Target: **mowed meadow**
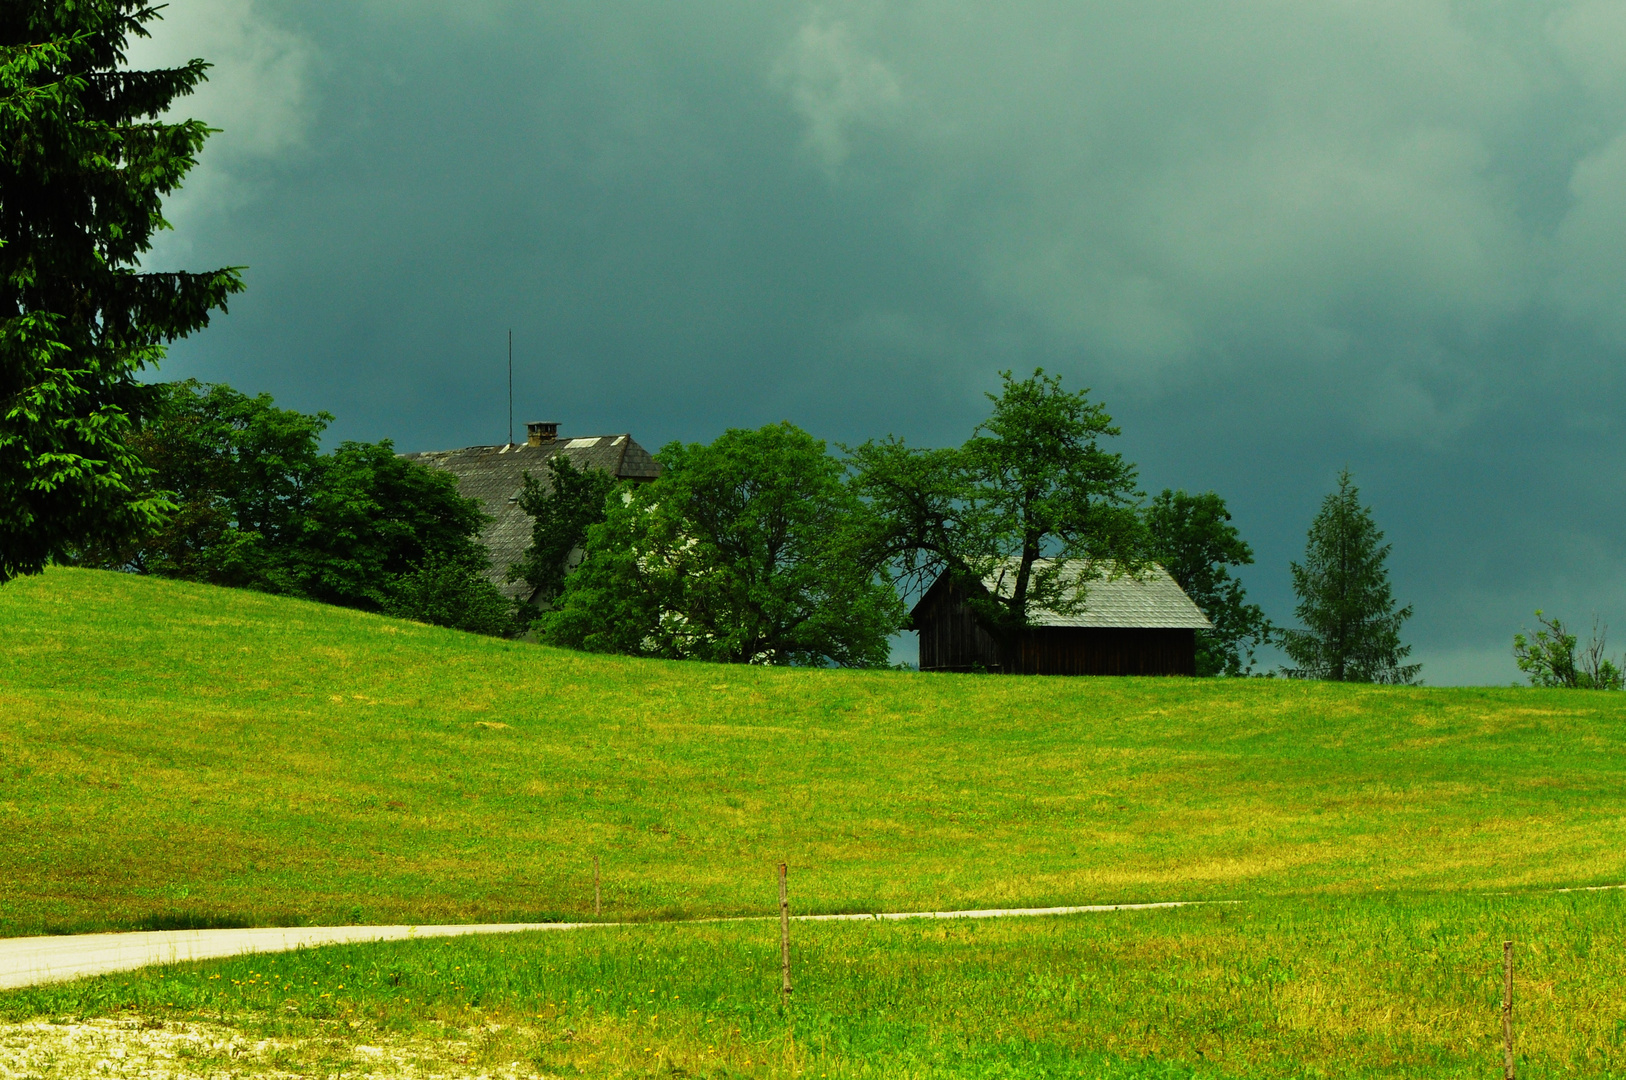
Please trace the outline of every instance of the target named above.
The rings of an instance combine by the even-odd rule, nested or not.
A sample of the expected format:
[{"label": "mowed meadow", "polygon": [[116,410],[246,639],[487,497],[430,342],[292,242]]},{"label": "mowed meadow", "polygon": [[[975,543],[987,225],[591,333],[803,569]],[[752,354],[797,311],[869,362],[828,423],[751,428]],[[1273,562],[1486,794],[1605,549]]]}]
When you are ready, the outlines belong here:
[{"label": "mowed meadow", "polygon": [[[286,923],[592,920],[593,857],[601,860],[605,928],[333,948],[161,967],[0,994],[0,1075],[75,1076],[106,1067],[203,1075],[874,1077],[1477,1077],[1500,1068],[1501,940],[1518,941],[1520,1077],[1626,1076],[1626,893],[1601,887],[1626,881],[1626,695],[1518,689],[1381,688],[1272,681],[1044,679],[716,667],[571,654],[261,595],[63,568],[0,590],[0,934]],[[897,911],[1181,900],[1229,901],[1188,908],[1026,919],[795,924],[795,994],[781,1006],[776,922],[663,923],[776,911],[775,863],[789,862],[793,907],[800,912]]]},{"label": "mowed meadow", "polygon": [[626,660],[496,640],[281,598],[109,573],[59,569],[0,587],[0,934],[251,924],[590,919],[593,857],[602,860],[603,918],[641,920],[774,912],[774,864],[788,861],[796,911],[842,912],[1443,891],[1524,891],[1626,882],[1626,695],[1520,689],[1381,688],[1263,680],[1060,679],[733,667]]}]

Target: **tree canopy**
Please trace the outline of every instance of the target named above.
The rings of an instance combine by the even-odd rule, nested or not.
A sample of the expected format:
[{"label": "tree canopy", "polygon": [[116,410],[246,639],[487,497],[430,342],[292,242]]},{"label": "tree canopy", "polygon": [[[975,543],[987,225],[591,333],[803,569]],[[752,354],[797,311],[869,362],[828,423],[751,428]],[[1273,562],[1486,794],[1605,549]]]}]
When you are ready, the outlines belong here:
[{"label": "tree canopy", "polygon": [[1385,563],[1390,551],[1368,508],[1362,505],[1348,469],[1339,474],[1337,491],[1327,496],[1310,528],[1304,562],[1289,566],[1299,603],[1294,612],[1304,627],[1283,632],[1280,643],[1296,667],[1285,669],[1288,676],[1353,682],[1414,683],[1422,666],[1402,663],[1412,650],[1400,641],[1401,626],[1413,614],[1410,605],[1396,610]]},{"label": "tree canopy", "polygon": [[324,412],[305,414],[277,407],[269,395],[250,397],[224,385],[208,385],[192,380],[152,385],[143,425],[128,442],[147,467],[137,490],[142,495],[169,500],[174,507],[154,528],[97,544],[87,551],[85,561],[168,577],[278,591],[266,552],[294,547],[303,538],[305,513],[323,466],[318,438],[334,417]]},{"label": "tree canopy", "polygon": [[1210,620],[1214,629],[1196,633],[1196,675],[1240,676],[1252,673],[1256,648],[1270,640],[1272,626],[1259,606],[1248,603],[1242,583],[1230,575],[1230,567],[1253,564],[1253,552],[1234,526],[1224,500],[1214,492],[1196,494],[1164,489],[1144,511],[1154,560],[1163,566]]},{"label": "tree canopy", "polygon": [[519,562],[508,569],[508,581],[525,580],[534,591],[532,601],[542,608],[551,605],[563,591],[567,577],[584,551],[589,528],[606,520],[606,501],[617,479],[604,469],[579,469],[563,453],[548,458],[548,474],[544,480],[526,472],[519,498],[521,508],[533,518],[532,541]]},{"label": "tree canopy", "polygon": [[[915,591],[946,573],[968,590],[976,617],[998,638],[1026,626],[1031,608],[1070,613],[1086,603],[1085,591],[1065,574],[1060,560],[1083,559],[1115,575],[1139,572],[1147,558],[1146,534],[1139,513],[1136,467],[1101,442],[1120,433],[1103,406],[1089,399],[1087,389],[1072,393],[1041,369],[1023,380],[1003,371],[1001,393],[988,395],[993,411],[962,447],[943,450],[917,450],[896,439],[868,442],[851,452],[857,489],[872,509],[871,561]],[[1008,569],[1012,584],[1007,595],[983,596],[978,584],[997,568]]]},{"label": "tree canopy", "polygon": [[859,558],[860,523],[865,510],[844,480],[843,464],[829,454],[825,445],[789,423],[753,430],[731,429],[710,444],[669,444],[657,454],[664,474],[650,484],[621,486],[608,498],[605,521],[588,527],[583,563],[569,577],[557,606],[537,622],[544,641],[590,650],[732,663],[882,665],[889,659],[888,637],[901,623],[901,605],[891,586]]},{"label": "tree canopy", "polygon": [[[452,475],[399,458],[390,443],[343,442],[330,453],[320,451],[319,437],[333,417],[278,408],[269,395],[247,396],[229,387],[190,381],[155,385],[146,423],[130,444],[148,464],[137,492],[169,500],[176,508],[157,528],[79,551],[78,562],[277,593],[490,632],[512,630],[511,613],[499,621],[490,613],[510,604],[486,578],[488,556],[476,537],[487,520],[476,501],[461,497]],[[448,614],[455,606],[478,614]]]},{"label": "tree canopy", "polygon": [[162,491],[142,482],[146,468],[127,442],[149,399],[135,375],[161,358],[168,343],[201,329],[243,284],[233,268],[194,274],[140,272],[136,269],[156,230],[166,227],[160,205],[193,166],[210,130],[202,121],[160,122],[158,118],[203,80],[208,66],[200,59],[166,71],[127,71],[125,45],[158,16],[158,8],[136,0],[0,3],[0,506],[0,581],[41,569],[52,558],[90,545],[109,544],[159,524],[171,507]]},{"label": "tree canopy", "polygon": [[466,552],[450,554],[429,553],[412,569],[392,579],[382,611],[393,616],[491,636],[506,636],[522,632],[525,628],[516,617],[515,606],[487,577],[488,565],[483,552]]}]

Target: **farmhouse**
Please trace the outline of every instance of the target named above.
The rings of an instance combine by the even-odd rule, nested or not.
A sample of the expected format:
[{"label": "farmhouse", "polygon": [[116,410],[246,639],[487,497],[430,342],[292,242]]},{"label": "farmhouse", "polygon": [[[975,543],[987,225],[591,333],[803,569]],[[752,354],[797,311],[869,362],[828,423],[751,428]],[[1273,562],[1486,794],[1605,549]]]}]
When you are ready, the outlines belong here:
[{"label": "farmhouse", "polygon": [[475,446],[458,450],[409,453],[401,457],[455,474],[461,495],[481,501],[484,512],[494,518],[480,535],[492,558],[488,577],[506,596],[529,602],[532,590],[525,581],[507,582],[507,569],[521,558],[532,540],[533,520],[518,504],[527,472],[545,481],[548,459],[561,454],[579,469],[597,468],[623,480],[646,481],[659,477],[659,467],[650,454],[627,434],[582,437],[565,439],[557,435],[558,424],[553,422],[528,422],[525,445]]},{"label": "farmhouse", "polygon": [[[1195,675],[1195,631],[1210,629],[1212,624],[1165,570],[1155,564],[1139,577],[1112,576],[1110,566],[1073,561],[1061,565],[1060,572],[1071,599],[1083,592],[1082,609],[1065,613],[1029,609],[1029,624],[1005,647],[977,622],[967,602],[967,593],[944,576],[936,581],[911,612],[912,625],[919,633],[921,671],[988,671],[1024,674],[1083,675]],[[982,580],[980,587],[987,596],[1010,597],[1018,564],[1013,559]],[[1053,565],[1050,560],[1039,560],[1034,570]]]}]

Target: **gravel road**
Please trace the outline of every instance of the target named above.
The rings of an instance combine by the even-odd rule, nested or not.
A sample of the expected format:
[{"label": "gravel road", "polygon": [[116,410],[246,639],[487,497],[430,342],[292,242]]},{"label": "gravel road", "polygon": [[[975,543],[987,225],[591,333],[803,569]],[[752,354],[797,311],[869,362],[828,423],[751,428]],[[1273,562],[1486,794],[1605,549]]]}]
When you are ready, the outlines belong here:
[{"label": "gravel road", "polygon": [[[534,931],[561,931],[630,924],[601,923],[546,923],[306,927],[159,931],[0,939],[0,989],[9,989],[139,968],[153,964],[187,962],[249,953],[285,951],[330,944]],[[936,912],[817,914],[792,916],[798,922],[1027,917],[1167,908],[1189,906],[1181,902]],[[697,922],[760,921],[750,918],[702,920]]]}]

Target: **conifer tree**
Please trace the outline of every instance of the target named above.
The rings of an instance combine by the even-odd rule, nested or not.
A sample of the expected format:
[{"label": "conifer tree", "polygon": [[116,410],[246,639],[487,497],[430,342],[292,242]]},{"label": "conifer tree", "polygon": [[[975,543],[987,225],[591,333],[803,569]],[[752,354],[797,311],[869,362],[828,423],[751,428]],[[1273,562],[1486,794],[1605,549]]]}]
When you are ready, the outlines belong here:
[{"label": "conifer tree", "polygon": [[1422,665],[1401,663],[1412,651],[1400,642],[1400,626],[1413,614],[1410,605],[1396,611],[1385,562],[1392,545],[1385,544],[1368,508],[1362,506],[1347,468],[1340,473],[1337,492],[1328,495],[1310,528],[1304,564],[1290,564],[1294,587],[1300,602],[1294,612],[1304,628],[1283,632],[1280,643],[1297,666],[1284,671],[1291,677],[1357,682],[1413,683]]},{"label": "conifer tree", "polygon": [[162,493],[143,489],[144,467],[127,443],[149,394],[135,377],[162,357],[166,344],[204,327],[243,282],[232,268],[199,274],[141,272],[138,267],[155,230],[166,227],[160,206],[192,166],[211,129],[200,121],[162,122],[158,118],[206,77],[202,59],[168,70],[132,71],[125,66],[128,39],[142,36],[159,11],[141,0],[0,0],[0,580],[37,571],[52,558],[141,531],[160,521],[169,506]]}]

